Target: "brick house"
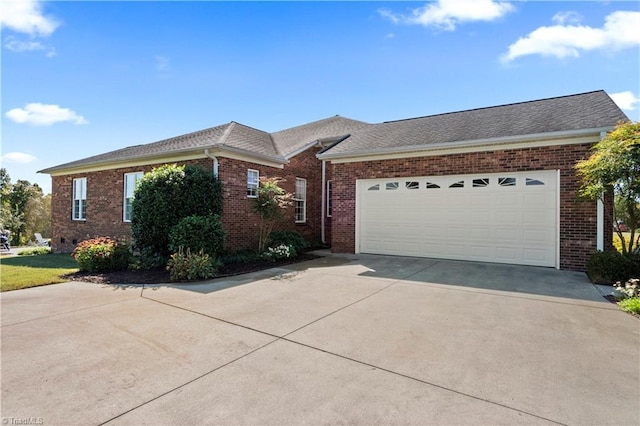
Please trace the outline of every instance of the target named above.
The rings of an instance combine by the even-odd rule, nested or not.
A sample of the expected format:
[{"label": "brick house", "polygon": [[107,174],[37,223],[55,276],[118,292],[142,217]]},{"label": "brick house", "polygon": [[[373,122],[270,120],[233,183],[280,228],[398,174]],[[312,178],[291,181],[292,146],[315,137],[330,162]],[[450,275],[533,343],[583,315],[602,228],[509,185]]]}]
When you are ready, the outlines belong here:
[{"label": "brick house", "polygon": [[102,235],[130,240],[130,201],[135,178],[159,165],[169,163],[193,163],[211,170],[223,183],[224,211],[221,219],[228,234],[227,245],[230,250],[256,247],[258,222],[249,205],[260,176],[278,176],[285,179],[284,188],[297,195],[295,206],[281,227],[300,231],[307,239],[329,243],[334,252],[386,254],[520,264],[583,270],[590,252],[609,247],[613,232],[605,217],[605,205],[575,200],[579,183],[574,168],[576,162],[589,156],[591,147],[619,122],[629,120],[603,90],[580,94],[375,124],[335,116],[270,134],[235,122],[149,144],[130,147],[42,170],[52,176],[52,246],[54,251],[69,252],[79,240]]}]

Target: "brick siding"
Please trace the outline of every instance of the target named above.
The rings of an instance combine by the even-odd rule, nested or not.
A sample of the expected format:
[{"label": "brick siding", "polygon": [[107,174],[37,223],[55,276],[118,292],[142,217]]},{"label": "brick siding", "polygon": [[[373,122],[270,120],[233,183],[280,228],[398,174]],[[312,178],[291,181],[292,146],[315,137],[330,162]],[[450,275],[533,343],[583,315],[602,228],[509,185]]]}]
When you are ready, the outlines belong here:
[{"label": "brick siding", "polygon": [[[52,250],[56,252],[71,252],[79,241],[100,236],[109,236],[120,240],[132,242],[130,223],[123,221],[124,184],[124,174],[134,172],[148,172],[162,164],[122,168],[109,170],[52,177]],[[219,176],[223,184],[223,213],[221,219],[227,234],[226,248],[230,250],[255,249],[258,242],[259,218],[251,209],[251,199],[247,197],[247,169],[259,170],[260,176],[278,176],[287,180],[282,185],[287,192],[295,193],[295,177],[307,178],[307,222],[299,224],[295,224],[293,207],[286,212],[286,218],[276,225],[276,229],[298,230],[308,241],[319,241],[321,233],[320,227],[321,199],[321,162],[316,159],[317,149],[312,148],[291,159],[284,169],[275,168],[223,157],[219,157]],[[72,220],[72,186],[74,178],[87,178],[87,206],[86,221]],[[213,160],[208,158],[187,162],[209,170],[213,170]]]},{"label": "brick siding", "polygon": [[[473,153],[386,160],[381,160],[333,164],[333,190],[332,247],[333,251],[351,253],[355,252],[355,209],[356,179],[365,179],[393,177],[426,176],[485,173],[496,173],[508,171],[560,170],[560,269],[584,270],[587,259],[596,248],[596,202],[577,201],[576,193],[580,183],[573,167],[577,161],[589,157],[592,144],[569,145],[509,150],[498,150]],[[612,241],[612,231],[610,226],[605,226],[605,241]]]}]

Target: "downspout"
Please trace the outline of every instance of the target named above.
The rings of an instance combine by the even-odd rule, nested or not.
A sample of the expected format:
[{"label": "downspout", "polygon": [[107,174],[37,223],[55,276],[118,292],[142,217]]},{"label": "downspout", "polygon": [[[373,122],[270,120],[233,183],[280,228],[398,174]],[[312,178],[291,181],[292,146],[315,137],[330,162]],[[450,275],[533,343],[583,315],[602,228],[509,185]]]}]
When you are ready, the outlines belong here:
[{"label": "downspout", "polygon": [[212,159],[213,161],[213,173],[214,177],[218,178],[218,167],[219,165],[217,157],[210,155],[209,149],[207,147],[204,152],[207,157]]},{"label": "downspout", "polygon": [[326,245],[325,230],[326,203],[326,160],[322,160],[322,176],[321,180],[322,184],[321,199],[321,242]]},{"label": "downspout", "polygon": [[[599,251],[604,251],[604,204],[602,200],[598,198],[597,203],[597,209],[596,228],[597,232],[596,237],[596,249]],[[600,140],[604,139],[607,133],[603,131],[600,134]]]}]

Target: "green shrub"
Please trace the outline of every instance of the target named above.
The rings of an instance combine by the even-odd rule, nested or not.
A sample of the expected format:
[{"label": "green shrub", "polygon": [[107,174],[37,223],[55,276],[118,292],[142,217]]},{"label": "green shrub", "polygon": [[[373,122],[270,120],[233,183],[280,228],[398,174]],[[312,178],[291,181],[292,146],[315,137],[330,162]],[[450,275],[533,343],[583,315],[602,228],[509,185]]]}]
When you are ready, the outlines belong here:
[{"label": "green shrub", "polygon": [[249,263],[257,261],[260,257],[257,253],[249,249],[223,254],[220,258],[221,262],[225,265],[236,264]]},{"label": "green shrub", "polygon": [[636,255],[623,255],[614,251],[609,251],[605,252],[597,252],[591,255],[586,265],[587,273],[592,282],[603,284],[611,284],[618,281],[624,282],[633,277],[640,276],[640,256]]},{"label": "green shrub", "polygon": [[172,227],[179,223],[181,219],[190,216],[207,216],[222,213],[222,189],[220,181],[208,171],[194,165],[178,166],[174,164],[161,166],[144,175],[137,184],[132,203],[132,217],[131,228],[136,247],[142,252],[155,254],[167,259],[171,252],[169,248],[169,235]]},{"label": "green shrub", "polygon": [[133,256],[130,262],[130,267],[137,270],[146,269],[162,268],[166,267],[167,262],[167,258],[154,252],[152,248],[144,248],[137,254]]},{"label": "green shrub", "polygon": [[36,248],[31,248],[23,250],[22,250],[17,254],[20,256],[43,255],[52,253],[50,247],[34,247]]},{"label": "green shrub", "polygon": [[287,246],[292,246],[297,254],[310,245],[299,232],[286,230],[287,231],[275,231],[270,233],[268,247],[276,247],[284,245]]},{"label": "green shrub", "polygon": [[297,254],[293,245],[287,245],[283,244],[278,246],[273,247],[269,247],[261,254],[261,258],[272,261],[288,258],[295,257]]},{"label": "green shrub", "polygon": [[167,270],[169,270],[172,281],[179,281],[201,279],[209,278],[214,276],[220,266],[220,262],[216,257],[211,257],[202,251],[194,255],[188,247],[185,252],[180,246],[177,253],[172,254],[167,264]]},{"label": "green shrub", "polygon": [[636,296],[637,297],[633,297],[625,299],[619,302],[618,303],[621,309],[627,312],[635,313],[636,314],[640,314],[640,297]]},{"label": "green shrub", "polygon": [[169,247],[171,251],[177,252],[180,247],[188,248],[195,253],[202,251],[212,257],[217,257],[223,252],[225,237],[225,233],[218,215],[211,215],[209,216],[191,216],[183,218],[178,224],[171,228],[169,239]]},{"label": "green shrub", "polygon": [[77,262],[81,271],[94,272],[102,272],[116,270],[127,269],[129,262],[131,253],[127,245],[109,237],[100,237],[80,242],[73,251],[72,256]]}]

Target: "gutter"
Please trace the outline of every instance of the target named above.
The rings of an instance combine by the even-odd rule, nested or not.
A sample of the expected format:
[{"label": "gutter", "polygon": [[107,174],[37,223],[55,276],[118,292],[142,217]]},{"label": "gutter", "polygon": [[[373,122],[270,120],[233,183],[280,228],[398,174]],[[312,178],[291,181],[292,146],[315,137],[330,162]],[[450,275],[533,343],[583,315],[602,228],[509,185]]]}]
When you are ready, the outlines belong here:
[{"label": "gutter", "polygon": [[564,131],[539,133],[526,135],[489,138],[430,144],[414,145],[400,147],[382,148],[340,153],[331,153],[330,149],[324,153],[318,153],[317,158],[322,159],[332,159],[373,156],[379,154],[405,153],[423,151],[442,150],[454,148],[487,146],[540,140],[559,139],[584,136],[592,134],[597,136],[602,132],[606,132],[616,127],[614,126],[587,129]]}]

